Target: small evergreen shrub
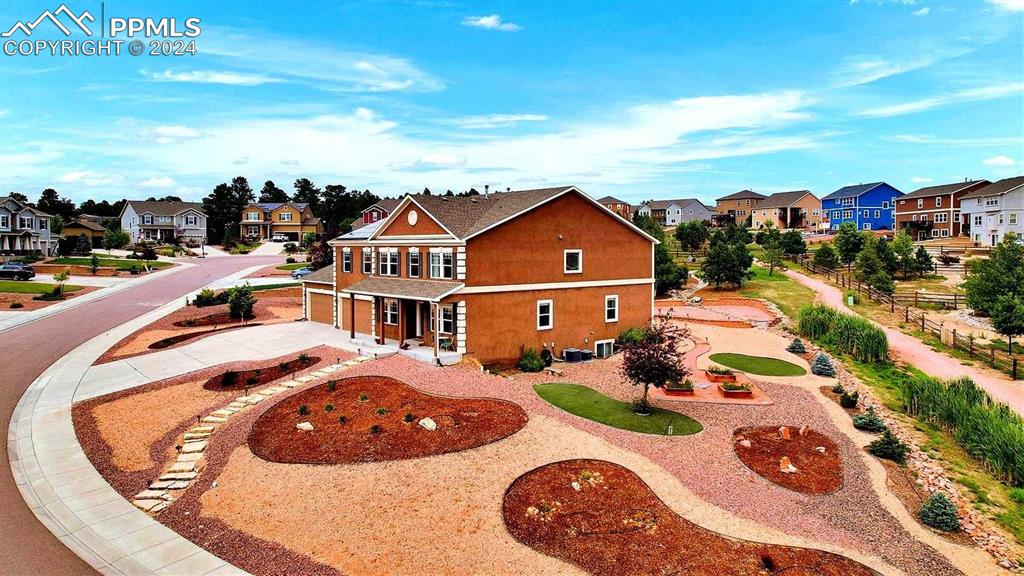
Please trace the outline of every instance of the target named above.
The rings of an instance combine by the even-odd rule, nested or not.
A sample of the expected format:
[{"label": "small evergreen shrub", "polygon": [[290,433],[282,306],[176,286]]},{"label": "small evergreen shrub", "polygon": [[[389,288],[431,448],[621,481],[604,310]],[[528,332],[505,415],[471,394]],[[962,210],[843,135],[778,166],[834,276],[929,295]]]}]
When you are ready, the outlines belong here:
[{"label": "small evergreen shrub", "polygon": [[373,424],[370,428],[370,432],[375,435],[379,434],[383,431],[382,427],[378,424]]},{"label": "small evergreen shrub", "polygon": [[797,354],[801,354],[806,353],[806,348],[804,344],[800,338],[795,338],[786,350],[791,353]]},{"label": "small evergreen shrub", "polygon": [[844,408],[849,409],[855,408],[858,402],[859,398],[859,392],[855,391],[851,393],[843,393],[840,397],[840,406]]},{"label": "small evergreen shrub", "polygon": [[949,499],[946,495],[940,492],[936,492],[927,500],[922,505],[919,510],[919,516],[923,523],[933,528],[948,532],[954,532],[960,530],[960,523],[955,505]]},{"label": "small evergreen shrub", "polygon": [[332,381],[327,384],[328,391],[332,392],[336,391],[337,385],[336,381]]},{"label": "small evergreen shrub", "polygon": [[333,412],[335,408],[334,405],[329,403],[324,406],[324,410],[328,413]]},{"label": "small evergreen shrub", "polygon": [[245,285],[236,287],[232,290],[228,299],[229,311],[229,317],[237,319],[247,319],[253,317],[253,308],[256,303],[256,299],[253,294],[252,289],[247,283]]},{"label": "small evergreen shrub", "polygon": [[305,404],[303,404],[299,406],[297,411],[300,416],[305,416],[309,414],[310,412],[309,407]]},{"label": "small evergreen shrub", "polygon": [[296,263],[296,259],[293,257],[290,256],[286,258],[286,262],[287,264],[291,264]]},{"label": "small evergreen shrub", "polygon": [[238,373],[233,371],[228,371],[222,374],[221,384],[226,387],[233,386],[237,381],[238,377]]},{"label": "small evergreen shrub", "polygon": [[340,415],[338,418],[339,425],[340,424],[345,424],[347,421],[347,417],[344,415]]},{"label": "small evergreen shrub", "polygon": [[249,386],[255,386],[258,382],[258,378],[254,377],[248,377],[246,380],[246,384]]},{"label": "small evergreen shrub", "polygon": [[301,353],[298,357],[298,361],[303,364],[308,362],[310,360],[310,356],[309,355],[305,353]]},{"label": "small evergreen shrub", "polygon": [[624,345],[636,344],[648,340],[651,336],[650,330],[643,327],[630,327],[622,331],[618,337],[617,344]]},{"label": "small evergreen shrub", "polygon": [[403,420],[407,423],[411,423],[416,419],[414,415],[411,413],[406,413],[404,416]]},{"label": "small evergreen shrub", "polygon": [[841,383],[837,382],[831,389],[832,393],[836,394],[841,396],[841,395],[846,393],[845,389]]},{"label": "small evergreen shrub", "polygon": [[10,309],[19,309],[24,307],[24,305],[20,302],[11,302],[9,306]]},{"label": "small evergreen shrub", "polygon": [[543,370],[545,366],[544,361],[536,350],[532,348],[526,348],[523,352],[519,360],[518,365],[519,370],[523,372],[539,372]]},{"label": "small evergreen shrub", "polygon": [[828,355],[820,351],[814,358],[811,365],[811,370],[813,374],[821,376],[831,377],[835,377],[836,371]]},{"label": "small evergreen shrub", "polygon": [[880,458],[891,460],[899,464],[904,464],[906,459],[906,455],[909,451],[909,447],[893,434],[890,430],[886,429],[878,439],[870,443],[868,447],[869,452]]},{"label": "small evergreen shrub", "polygon": [[376,414],[381,416],[385,415],[389,413],[389,409],[388,409],[384,407],[379,407],[379,408],[375,410]]},{"label": "small evergreen shrub", "polygon": [[870,432],[882,432],[887,428],[883,420],[876,412],[873,406],[870,406],[865,413],[853,416],[853,425],[858,429]]},{"label": "small evergreen shrub", "polygon": [[706,373],[722,376],[729,376],[734,375],[734,371],[728,368],[723,367],[716,365],[712,365],[706,369]]},{"label": "small evergreen shrub", "polygon": [[368,400],[368,396],[364,393],[360,393],[358,397],[358,401],[361,402],[365,402]]},{"label": "small evergreen shrub", "polygon": [[193,303],[196,307],[202,307],[222,304],[227,302],[227,292],[216,293],[214,290],[207,288],[203,288],[196,296]]}]

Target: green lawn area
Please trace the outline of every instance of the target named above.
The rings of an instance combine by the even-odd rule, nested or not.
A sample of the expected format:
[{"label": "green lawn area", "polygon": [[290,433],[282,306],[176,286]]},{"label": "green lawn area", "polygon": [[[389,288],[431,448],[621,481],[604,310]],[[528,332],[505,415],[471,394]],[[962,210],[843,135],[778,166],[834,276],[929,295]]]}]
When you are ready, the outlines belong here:
[{"label": "green lawn area", "polygon": [[277,270],[291,271],[305,267],[309,265],[307,262],[298,262],[276,266]]},{"label": "green lawn area", "polygon": [[280,283],[264,285],[252,286],[251,289],[254,292],[270,290],[281,288],[294,287],[301,285],[299,282],[283,282],[285,283]]},{"label": "green lawn area", "polygon": [[700,431],[704,428],[700,423],[685,415],[670,411],[652,407],[652,414],[648,416],[639,416],[634,413],[630,404],[610,398],[586,386],[571,384],[539,384],[534,386],[534,390],[546,401],[574,415],[609,426],[641,433],[665,435],[669,424],[673,425],[673,435],[689,435]]},{"label": "green lawn area", "polygon": [[[58,284],[17,281],[8,281],[0,280],[0,293],[37,294],[51,293]],[[81,290],[83,286],[71,285],[64,285],[64,292],[71,292]]]},{"label": "green lawn area", "polygon": [[807,373],[801,366],[785,361],[773,358],[747,355],[734,353],[716,353],[708,357],[713,361],[724,366],[738,370],[746,373],[769,376],[801,376]]},{"label": "green lawn area", "polygon": [[[151,268],[161,268],[171,266],[173,263],[162,261],[145,261],[132,259],[114,258],[108,258],[104,257],[99,259],[99,267],[112,267],[122,271],[129,271],[135,264],[141,271],[146,264]],[[47,264],[66,265],[91,266],[91,259],[87,257],[66,257],[59,258],[46,262]]]},{"label": "green lawn area", "polygon": [[789,278],[781,270],[776,270],[773,275],[769,276],[768,270],[754,265],[750,270],[755,275],[739,290],[740,294],[747,297],[765,299],[770,301],[777,305],[782,312],[791,319],[795,321],[799,310],[803,306],[812,304],[814,300],[814,292],[810,289]]}]

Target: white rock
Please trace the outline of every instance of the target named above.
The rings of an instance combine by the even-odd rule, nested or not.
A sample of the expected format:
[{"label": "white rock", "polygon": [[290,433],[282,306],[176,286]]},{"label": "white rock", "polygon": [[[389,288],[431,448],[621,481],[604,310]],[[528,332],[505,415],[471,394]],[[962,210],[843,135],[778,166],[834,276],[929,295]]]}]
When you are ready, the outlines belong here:
[{"label": "white rock", "polygon": [[739,445],[745,448],[751,448],[752,444],[750,440],[744,439],[739,442]]},{"label": "white rock", "polygon": [[826,451],[825,447],[821,446],[819,446],[814,449],[818,452],[824,454]]},{"label": "white rock", "polygon": [[306,421],[307,422],[302,422],[296,425],[296,429],[304,431],[314,431],[314,426],[310,422]]},{"label": "white rock", "polygon": [[428,417],[423,418],[419,421],[419,425],[424,429],[432,431],[436,429],[437,425],[435,421]]}]

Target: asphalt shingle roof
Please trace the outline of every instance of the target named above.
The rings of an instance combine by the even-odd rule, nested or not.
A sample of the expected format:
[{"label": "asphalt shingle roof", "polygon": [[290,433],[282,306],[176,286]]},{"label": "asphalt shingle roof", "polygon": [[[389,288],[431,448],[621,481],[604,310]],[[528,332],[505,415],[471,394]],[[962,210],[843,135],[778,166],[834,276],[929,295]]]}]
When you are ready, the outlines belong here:
[{"label": "asphalt shingle roof", "polygon": [[976,180],[970,181],[924,187],[904,195],[900,198],[901,200],[940,195],[948,195],[981,182],[989,182],[986,180]]},{"label": "asphalt shingle roof", "polygon": [[775,193],[769,196],[759,204],[757,205],[757,209],[780,208],[788,207],[799,200],[810,192],[806,190],[792,191]]},{"label": "asphalt shingle roof", "polygon": [[745,199],[765,199],[764,195],[748,190],[744,190],[716,199],[716,201],[721,201]]},{"label": "asphalt shingle roof", "polygon": [[505,219],[528,209],[566,191],[570,186],[562,187],[503,192],[490,194],[464,197],[425,195],[410,196],[438,221],[458,238],[465,238]]},{"label": "asphalt shingle roof", "polygon": [[313,272],[302,279],[303,282],[309,282],[327,284],[333,285],[334,279],[332,266],[326,266]]},{"label": "asphalt shingle roof", "polygon": [[683,199],[655,200],[645,203],[653,209],[661,210],[666,209],[671,205],[674,204],[684,207],[695,202],[700,203],[700,201],[694,198],[687,198]]},{"label": "asphalt shingle roof", "polygon": [[253,204],[265,212],[270,212],[284,205],[289,205],[300,211],[304,211],[308,206],[308,203],[280,202],[276,203],[257,203]]},{"label": "asphalt shingle roof", "polygon": [[962,197],[962,199],[973,198],[1002,194],[1024,185],[1024,176],[1018,176],[1001,180],[971,192]]},{"label": "asphalt shingle roof", "polygon": [[397,198],[386,198],[379,200],[379,201],[363,210],[364,213],[375,207],[381,208],[382,209],[389,213],[395,209],[401,201],[401,197]]},{"label": "asphalt shingle roof", "polygon": [[365,279],[344,289],[344,292],[358,294],[379,295],[393,297],[435,300],[451,291],[463,286],[462,282],[452,282],[375,276]]},{"label": "asphalt shingle roof", "polygon": [[884,184],[884,182],[876,182],[872,183],[854,185],[844,187],[826,196],[821,200],[826,200],[850,197],[856,197],[861,195],[880,185]]},{"label": "asphalt shingle roof", "polygon": [[612,196],[606,196],[598,200],[598,202],[604,205],[611,204],[626,204],[625,202],[616,198]]},{"label": "asphalt shingle roof", "polygon": [[101,225],[99,223],[88,220],[80,219],[69,223],[64,226],[66,228],[72,226],[80,226],[87,229],[95,231],[105,231],[106,229]]},{"label": "asphalt shingle roof", "polygon": [[160,216],[173,216],[192,209],[202,213],[202,203],[194,202],[158,201],[150,201],[128,200],[127,203],[131,205],[138,214],[148,213]]}]

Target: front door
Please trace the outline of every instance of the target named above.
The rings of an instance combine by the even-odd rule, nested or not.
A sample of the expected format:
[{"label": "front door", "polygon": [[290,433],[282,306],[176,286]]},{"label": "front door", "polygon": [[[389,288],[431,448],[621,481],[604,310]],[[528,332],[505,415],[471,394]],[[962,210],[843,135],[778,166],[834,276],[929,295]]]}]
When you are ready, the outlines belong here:
[{"label": "front door", "polygon": [[992,236],[991,234],[991,246],[996,246],[998,243],[998,239],[997,235],[993,234]]},{"label": "front door", "polygon": [[402,308],[401,312],[404,319],[404,330],[403,339],[409,339],[418,338],[422,337],[420,309],[421,303],[413,300],[401,300]]}]

